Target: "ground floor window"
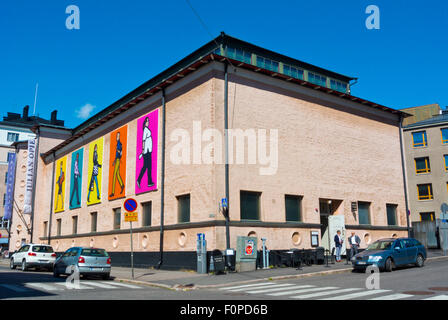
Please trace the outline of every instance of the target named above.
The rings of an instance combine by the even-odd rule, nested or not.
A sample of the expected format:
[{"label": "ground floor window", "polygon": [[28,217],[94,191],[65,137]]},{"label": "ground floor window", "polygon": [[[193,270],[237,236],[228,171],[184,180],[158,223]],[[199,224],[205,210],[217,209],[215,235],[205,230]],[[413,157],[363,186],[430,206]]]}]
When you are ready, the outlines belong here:
[{"label": "ground floor window", "polygon": [[240,216],[241,220],[260,220],[260,201],[261,193],[257,192],[241,191],[240,194]]},{"label": "ground floor window", "polygon": [[72,234],[77,234],[78,220],[78,216],[73,216],[72,219]]},{"label": "ground floor window", "polygon": [[142,203],[143,214],[142,221],[142,225],[145,226],[151,226],[152,207],[152,202],[144,202],[146,203]]},{"label": "ground floor window", "polygon": [[387,222],[389,226],[393,225],[397,225],[397,220],[396,216],[397,210],[397,205],[391,204],[386,204],[387,218]]},{"label": "ground floor window", "polygon": [[61,226],[62,222],[61,219],[57,219],[57,236],[60,236],[61,234]]},{"label": "ground floor window", "polygon": [[114,227],[113,225],[114,230],[120,229],[121,225],[121,208],[115,208],[114,210],[113,208],[114,214]]},{"label": "ground floor window", "polygon": [[179,223],[183,223],[190,222],[190,194],[186,194],[188,195],[177,196],[178,204],[178,219]]},{"label": "ground floor window", "polygon": [[286,221],[289,222],[298,222],[302,220],[301,213],[301,208],[302,196],[289,195],[285,195],[285,201]]},{"label": "ground floor window", "polygon": [[358,214],[359,224],[370,224],[370,202],[358,202]]},{"label": "ground floor window", "polygon": [[435,213],[433,212],[424,212],[420,213],[421,222],[422,221],[433,221],[435,218]]},{"label": "ground floor window", "polygon": [[91,215],[91,232],[96,232],[97,230],[97,212],[92,212]]}]

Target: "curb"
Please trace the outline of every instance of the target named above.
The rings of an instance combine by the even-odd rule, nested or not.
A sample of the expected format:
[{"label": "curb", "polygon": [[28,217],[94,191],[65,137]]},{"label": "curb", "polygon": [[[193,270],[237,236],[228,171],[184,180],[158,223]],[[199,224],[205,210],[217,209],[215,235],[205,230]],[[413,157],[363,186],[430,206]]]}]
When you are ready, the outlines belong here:
[{"label": "curb", "polygon": [[119,282],[123,282],[127,283],[143,285],[148,286],[161,288],[171,290],[175,289],[174,287],[167,285],[158,283],[150,282],[135,280],[118,278],[114,278],[113,281]]}]

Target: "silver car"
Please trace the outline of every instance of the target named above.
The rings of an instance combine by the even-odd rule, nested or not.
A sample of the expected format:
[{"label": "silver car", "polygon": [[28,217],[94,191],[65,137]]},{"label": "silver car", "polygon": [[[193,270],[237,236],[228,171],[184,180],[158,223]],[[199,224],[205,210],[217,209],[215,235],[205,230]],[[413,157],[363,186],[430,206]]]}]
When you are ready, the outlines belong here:
[{"label": "silver car", "polygon": [[63,274],[68,275],[72,274],[77,268],[81,276],[86,276],[91,275],[100,276],[105,280],[109,279],[111,270],[111,258],[105,249],[84,247],[72,247],[62,254],[55,262],[53,272],[54,277],[58,277]]}]

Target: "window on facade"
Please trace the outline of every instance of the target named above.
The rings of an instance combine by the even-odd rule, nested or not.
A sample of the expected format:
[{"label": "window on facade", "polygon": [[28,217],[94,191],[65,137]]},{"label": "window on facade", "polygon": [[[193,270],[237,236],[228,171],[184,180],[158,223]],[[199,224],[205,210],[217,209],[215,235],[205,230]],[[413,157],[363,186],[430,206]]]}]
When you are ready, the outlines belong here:
[{"label": "window on facade", "polygon": [[286,217],[286,221],[291,222],[296,222],[301,221],[301,205],[302,197],[300,196],[289,195],[285,195],[285,203]]},{"label": "window on facade", "polygon": [[430,173],[431,170],[430,167],[429,157],[424,157],[420,158],[416,158],[414,159],[415,161],[416,174],[426,173]]},{"label": "window on facade", "polygon": [[314,84],[319,85],[325,87],[326,87],[326,77],[310,72],[308,72],[308,81]]},{"label": "window on facade", "polygon": [[332,79],[330,81],[330,85],[331,89],[338,91],[343,92],[345,93],[347,90],[347,84],[343,82]]},{"label": "window on facade", "polygon": [[444,161],[445,171],[448,171],[448,155],[444,155]]},{"label": "window on facade", "polygon": [[413,141],[413,147],[415,148],[419,147],[423,147],[427,146],[427,138],[426,131],[420,131],[418,132],[414,132],[412,133]]},{"label": "window on facade", "polygon": [[121,208],[116,208],[114,209],[113,210],[114,216],[113,225],[113,229],[115,230],[120,229],[121,225]]},{"label": "window on facade", "polygon": [[387,222],[389,226],[397,225],[397,205],[393,204],[386,204],[387,218]]},{"label": "window on facade", "polygon": [[97,230],[97,212],[93,212],[89,215],[91,215],[91,232],[96,232]]},{"label": "window on facade", "polygon": [[251,53],[249,52],[247,52],[241,49],[235,48],[227,47],[227,57],[232,59],[236,60],[249,64],[251,63]]},{"label": "window on facade", "polygon": [[178,208],[178,221],[179,223],[183,223],[190,222],[190,196],[188,193],[187,195],[177,196]]},{"label": "window on facade", "polygon": [[256,192],[240,191],[240,214],[241,220],[260,220],[260,201],[261,193]]},{"label": "window on facade", "polygon": [[283,74],[290,76],[290,77],[303,80],[304,79],[303,74],[304,74],[303,70],[289,65],[284,64],[283,69]]},{"label": "window on facade", "polygon": [[368,202],[358,202],[358,218],[359,224],[370,224],[370,203]]},{"label": "window on facade", "polygon": [[43,237],[46,237],[48,234],[48,221],[44,221],[43,224]]},{"label": "window on facade", "polygon": [[19,135],[18,133],[8,132],[7,135],[7,141],[10,142],[17,142],[19,139]]},{"label": "window on facade", "polygon": [[78,216],[73,216],[72,219],[72,234],[77,234],[78,228]]},{"label": "window on facade", "polygon": [[61,226],[62,222],[61,219],[57,219],[57,236],[60,236],[61,234]]},{"label": "window on facade", "polygon": [[433,199],[433,195],[432,184],[419,184],[421,185],[417,185],[418,193],[418,200],[431,200]]},{"label": "window on facade", "polygon": [[442,128],[441,130],[441,134],[442,144],[448,144],[448,128]]},{"label": "window on facade", "polygon": [[280,71],[279,70],[279,63],[277,62],[263,57],[257,56],[257,66],[261,68],[276,72]]},{"label": "window on facade", "polygon": [[7,182],[8,176],[8,172],[5,172],[5,185]]},{"label": "window on facade", "polygon": [[433,212],[424,212],[420,213],[421,222],[422,221],[433,221],[435,218],[435,213]]},{"label": "window on facade", "polygon": [[152,202],[145,202],[147,203],[142,203],[143,214],[142,221],[142,225],[145,226],[151,226],[152,210]]}]

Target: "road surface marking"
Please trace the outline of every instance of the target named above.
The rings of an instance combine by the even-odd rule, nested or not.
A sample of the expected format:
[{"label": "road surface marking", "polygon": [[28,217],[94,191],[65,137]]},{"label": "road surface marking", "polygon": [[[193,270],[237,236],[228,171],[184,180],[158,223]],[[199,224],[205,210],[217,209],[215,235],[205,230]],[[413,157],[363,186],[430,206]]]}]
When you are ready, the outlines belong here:
[{"label": "road surface marking", "polygon": [[376,290],[369,290],[362,292],[355,293],[339,296],[329,298],[321,299],[322,300],[344,300],[355,299],[361,297],[387,292],[392,291],[390,290],[386,290],[378,289]]},{"label": "road surface marking", "polygon": [[[279,284],[271,283],[270,285],[266,285],[255,287],[249,288],[254,290],[259,289],[271,288],[276,287],[290,286],[292,284]],[[246,288],[241,288],[237,289],[231,289],[227,291],[235,292],[240,291],[244,291],[248,289]]]},{"label": "road surface marking", "polygon": [[[137,286],[125,283],[117,282],[113,282],[113,285],[116,286],[120,286],[129,288],[138,289],[142,289],[142,287]],[[101,282],[107,284],[111,282]]]},{"label": "road surface marking", "polygon": [[333,290],[323,292],[319,292],[310,294],[307,294],[290,297],[288,298],[295,299],[306,299],[313,298],[330,295],[342,293],[359,290],[364,290],[361,288],[347,288],[343,289]]},{"label": "road surface marking", "polygon": [[76,288],[74,283],[68,284],[65,282],[55,282],[54,284],[60,285],[67,289],[94,289],[94,288],[87,286],[81,284],[81,281],[79,284],[79,288]]},{"label": "road surface marking", "polygon": [[27,288],[26,288],[19,286],[13,285],[4,284],[0,285],[8,289],[18,292],[26,292],[31,291]]},{"label": "road surface marking", "polygon": [[246,291],[246,293],[253,294],[270,292],[281,291],[287,289],[291,289],[296,288],[294,289],[307,288],[313,287],[315,286],[307,285],[297,286],[292,284],[285,288],[287,286],[282,285],[284,286],[280,288],[279,289],[280,285],[266,289],[257,290],[251,291]]},{"label": "road surface marking", "polygon": [[220,288],[220,290],[228,290],[241,288],[245,288],[259,286],[267,285],[271,285],[274,283],[270,282],[265,282],[267,283],[260,283],[254,284],[244,285],[229,287]]},{"label": "road surface marking", "polygon": [[383,296],[378,297],[370,299],[368,300],[395,300],[409,298],[414,296],[412,295],[405,294],[401,294],[397,293],[399,294],[394,294]]},{"label": "road surface marking", "polygon": [[25,286],[29,287],[33,287],[33,289],[43,289],[49,291],[53,291],[62,290],[64,289],[50,284],[48,283],[25,283]]},{"label": "road surface marking", "polygon": [[266,295],[273,296],[279,296],[295,294],[311,292],[327,290],[334,289],[338,289],[338,287],[319,287],[317,288],[306,289],[298,290],[293,290],[282,292],[276,293],[272,293]]},{"label": "road surface marking", "polygon": [[81,284],[85,284],[89,286],[93,286],[101,288],[110,289],[116,289],[118,288],[112,285],[107,284],[95,281],[81,281]]},{"label": "road surface marking", "polygon": [[428,298],[422,300],[448,300],[448,295],[437,295],[439,296],[435,296]]}]

